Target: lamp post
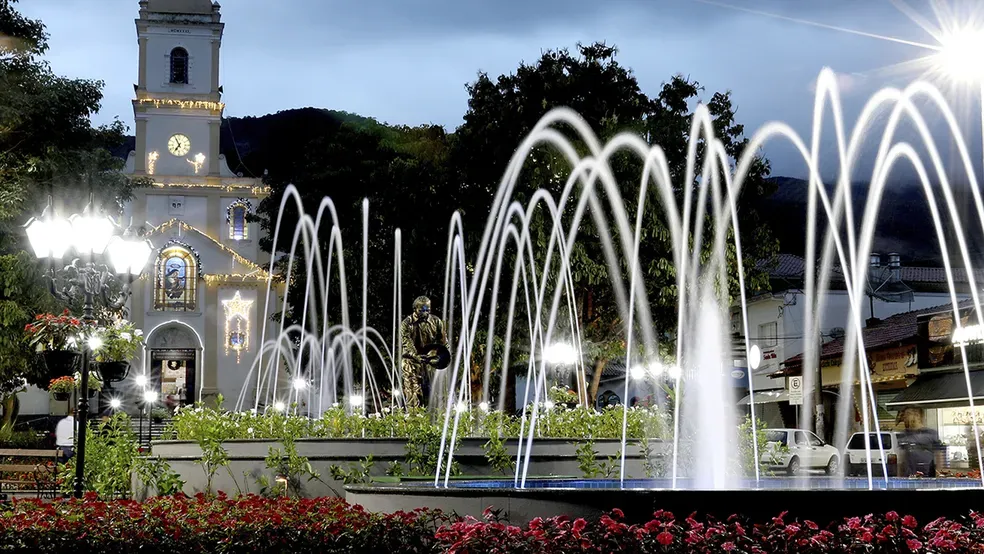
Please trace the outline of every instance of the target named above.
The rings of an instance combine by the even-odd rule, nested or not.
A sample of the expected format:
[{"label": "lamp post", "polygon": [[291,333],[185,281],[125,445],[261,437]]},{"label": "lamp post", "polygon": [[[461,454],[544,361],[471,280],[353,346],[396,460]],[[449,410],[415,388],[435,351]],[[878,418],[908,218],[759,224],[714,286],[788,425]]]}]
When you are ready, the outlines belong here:
[{"label": "lamp post", "polygon": [[[118,234],[119,227],[107,217],[98,215],[90,194],[90,201],[82,213],[63,219],[56,216],[49,196],[48,205],[39,218],[32,218],[25,226],[30,245],[37,257],[49,262],[45,274],[52,295],[63,301],[81,300],[83,304],[82,320],[88,323],[95,322],[95,303],[100,302],[112,311],[122,308],[130,294],[130,286],[143,270],[152,249],[149,241],[138,239],[131,230]],[[78,405],[78,437],[74,497],[82,498],[89,403],[87,395],[91,347],[81,340],[82,360],[80,390]],[[76,257],[68,264],[56,269],[60,262],[70,250]]]}]

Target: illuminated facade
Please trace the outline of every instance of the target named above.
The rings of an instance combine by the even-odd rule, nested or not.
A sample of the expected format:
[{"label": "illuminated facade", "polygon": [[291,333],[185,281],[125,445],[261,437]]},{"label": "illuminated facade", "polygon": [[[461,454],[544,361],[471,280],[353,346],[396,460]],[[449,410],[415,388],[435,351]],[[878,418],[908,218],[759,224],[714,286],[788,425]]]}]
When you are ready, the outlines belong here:
[{"label": "illuminated facade", "polygon": [[129,378],[144,372],[167,404],[185,404],[215,398],[218,393],[231,400],[239,396],[258,350],[269,274],[262,268],[270,259],[258,249],[259,227],[248,218],[267,192],[261,180],[234,174],[221,153],[219,139],[224,107],[219,79],[220,50],[223,32],[219,5],[208,0],[140,0],[136,25],[139,47],[138,76],[133,103],[136,145],[127,158],[126,171],[130,176],[151,178],[154,186],[137,189],[124,214],[124,221],[130,221],[149,238],[157,250],[141,281],[135,284],[130,306],[130,317],[145,333],[147,348],[135,361]]}]

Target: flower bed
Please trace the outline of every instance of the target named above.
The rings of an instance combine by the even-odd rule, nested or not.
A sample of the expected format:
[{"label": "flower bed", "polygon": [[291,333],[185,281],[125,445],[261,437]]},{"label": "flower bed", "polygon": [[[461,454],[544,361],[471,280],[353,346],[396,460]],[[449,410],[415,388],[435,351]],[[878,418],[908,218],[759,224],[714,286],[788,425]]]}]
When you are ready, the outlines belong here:
[{"label": "flower bed", "polygon": [[334,498],[306,499],[214,496],[159,497],[144,503],[128,501],[69,500],[46,504],[35,501],[16,501],[0,514],[0,552],[85,552],[98,553],[183,551],[243,553],[370,552],[412,553],[447,552],[458,554],[505,553],[613,553],[618,552],[741,553],[980,552],[984,539],[984,517],[973,513],[963,521],[939,519],[926,523],[895,513],[849,519],[823,530],[812,522],[795,520],[783,514],[765,522],[748,522],[734,515],[726,520],[679,518],[668,512],[658,510],[650,521],[639,524],[625,523],[619,510],[598,519],[536,518],[523,528],[500,523],[494,514],[487,514],[487,520],[457,519],[435,512],[421,510],[387,515],[373,514]]}]

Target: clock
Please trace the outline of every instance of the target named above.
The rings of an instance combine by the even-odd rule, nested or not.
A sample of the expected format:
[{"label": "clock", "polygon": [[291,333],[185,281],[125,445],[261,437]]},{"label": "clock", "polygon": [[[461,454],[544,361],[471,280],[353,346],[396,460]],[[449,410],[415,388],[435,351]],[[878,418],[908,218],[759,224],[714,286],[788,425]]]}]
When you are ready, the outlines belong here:
[{"label": "clock", "polygon": [[191,150],[191,142],[189,138],[182,134],[176,134],[171,136],[167,144],[169,152],[173,155],[178,156],[184,156]]}]

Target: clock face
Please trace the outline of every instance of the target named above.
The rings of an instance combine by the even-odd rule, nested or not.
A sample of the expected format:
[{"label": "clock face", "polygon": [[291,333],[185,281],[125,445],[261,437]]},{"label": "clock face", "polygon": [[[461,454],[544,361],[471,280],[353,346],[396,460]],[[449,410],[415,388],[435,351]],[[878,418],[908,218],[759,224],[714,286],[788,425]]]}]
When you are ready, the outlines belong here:
[{"label": "clock face", "polygon": [[177,156],[184,156],[191,150],[191,143],[189,138],[182,134],[175,134],[168,140],[168,149],[171,154]]}]

